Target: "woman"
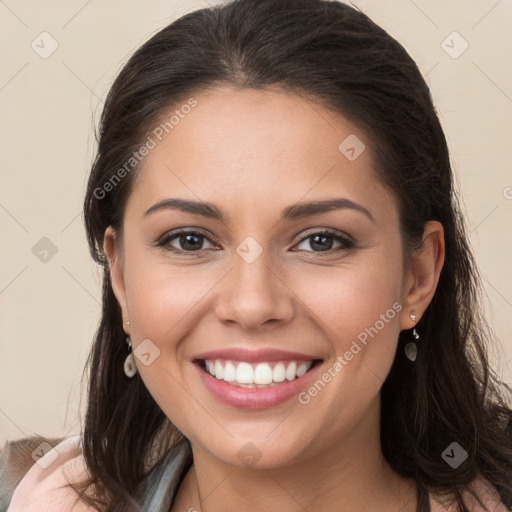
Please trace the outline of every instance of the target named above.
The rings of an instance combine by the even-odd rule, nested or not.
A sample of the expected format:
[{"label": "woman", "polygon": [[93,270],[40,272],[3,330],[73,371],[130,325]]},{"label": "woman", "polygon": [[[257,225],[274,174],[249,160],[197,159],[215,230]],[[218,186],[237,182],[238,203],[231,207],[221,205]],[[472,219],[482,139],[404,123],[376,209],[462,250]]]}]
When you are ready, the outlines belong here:
[{"label": "woman", "polygon": [[505,511],[512,506],[512,428],[510,400],[486,361],[486,343],[492,339],[477,302],[479,280],[453,186],[447,145],[427,87],[417,67],[401,45],[359,11],[342,3],[319,0],[240,0],[185,15],[156,34],[133,55],[111,87],[102,116],[97,157],[90,175],[84,209],[92,257],[104,268],[102,318],[91,353],[88,404],[83,434],[63,441],[33,466],[15,490],[9,511],[40,510],[50,501],[66,510],[150,511],[237,510]]}]

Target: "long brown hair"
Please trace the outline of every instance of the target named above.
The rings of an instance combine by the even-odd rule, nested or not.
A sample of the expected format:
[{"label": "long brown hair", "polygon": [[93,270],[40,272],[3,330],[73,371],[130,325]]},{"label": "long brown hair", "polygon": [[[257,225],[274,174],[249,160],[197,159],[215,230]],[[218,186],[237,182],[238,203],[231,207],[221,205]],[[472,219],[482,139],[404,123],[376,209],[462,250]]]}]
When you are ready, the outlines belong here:
[{"label": "long brown hair", "polygon": [[[414,365],[404,356],[404,346],[410,339],[411,331],[401,332],[394,362],[381,391],[381,442],[384,455],[394,471],[417,482],[420,512],[429,511],[428,491],[453,494],[461,511],[469,511],[460,494],[480,473],[495,486],[506,506],[512,507],[512,412],[505,396],[511,392],[489,367],[486,350],[495,340],[481,313],[480,278],[471,251],[454,185],[446,141],[428,88],[416,64],[400,44],[359,10],[333,0],[238,0],[189,13],[160,30],[134,53],[117,77],[108,94],[100,122],[97,153],[90,175],[84,204],[85,224],[92,257],[103,269],[103,306],[101,319],[88,361],[88,400],[83,435],[83,454],[96,488],[96,499],[84,498],[86,502],[108,511],[142,510],[149,494],[177,453],[171,449],[188,442],[158,407],[138,374],[132,380],[125,377],[122,364],[127,355],[120,308],[112,291],[107,260],[102,248],[104,232],[109,224],[120,234],[125,204],[138,168],[135,164],[108,188],[104,187],[139,149],[163,112],[215,84],[230,84],[240,88],[262,89],[275,85],[308,98],[345,117],[365,131],[382,182],[394,193],[399,205],[403,246],[406,251],[420,246],[425,222],[436,219],[444,226],[446,255],[435,296],[416,327],[422,338]],[[454,470],[440,456],[454,440],[468,452],[468,459]],[[167,511],[171,503],[163,494],[158,510]]]}]

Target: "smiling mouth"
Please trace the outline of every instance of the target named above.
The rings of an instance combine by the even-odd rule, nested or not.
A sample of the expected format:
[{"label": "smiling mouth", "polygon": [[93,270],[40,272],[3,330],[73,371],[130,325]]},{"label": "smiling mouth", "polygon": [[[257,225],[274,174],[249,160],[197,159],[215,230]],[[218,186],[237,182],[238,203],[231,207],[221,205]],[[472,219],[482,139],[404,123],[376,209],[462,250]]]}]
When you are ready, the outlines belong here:
[{"label": "smiling mouth", "polygon": [[223,381],[233,386],[245,388],[266,388],[278,386],[298,379],[307,373],[313,368],[322,363],[322,359],[302,360],[271,361],[265,362],[253,363],[220,358],[218,359],[198,359],[194,361],[202,370],[219,381]]}]

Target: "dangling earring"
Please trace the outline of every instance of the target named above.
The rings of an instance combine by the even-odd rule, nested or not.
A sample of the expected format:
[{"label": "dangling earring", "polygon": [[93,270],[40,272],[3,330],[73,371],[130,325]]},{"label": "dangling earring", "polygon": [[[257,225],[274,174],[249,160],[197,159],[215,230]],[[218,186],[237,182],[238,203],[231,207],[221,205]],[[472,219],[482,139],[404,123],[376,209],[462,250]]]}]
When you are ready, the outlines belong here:
[{"label": "dangling earring", "polygon": [[125,360],[124,365],[124,372],[127,377],[133,378],[137,372],[137,368],[134,357],[132,351],[130,336],[126,336],[126,345],[127,343],[129,353]]},{"label": "dangling earring", "polygon": [[[415,343],[413,342],[409,342],[405,347],[405,351],[406,357],[410,360],[414,362],[416,360],[417,352],[417,347]],[[419,334],[417,333],[415,327],[413,330],[413,338],[416,340],[420,338]],[[416,322],[416,317],[414,313],[410,313],[410,316],[413,321]]]}]

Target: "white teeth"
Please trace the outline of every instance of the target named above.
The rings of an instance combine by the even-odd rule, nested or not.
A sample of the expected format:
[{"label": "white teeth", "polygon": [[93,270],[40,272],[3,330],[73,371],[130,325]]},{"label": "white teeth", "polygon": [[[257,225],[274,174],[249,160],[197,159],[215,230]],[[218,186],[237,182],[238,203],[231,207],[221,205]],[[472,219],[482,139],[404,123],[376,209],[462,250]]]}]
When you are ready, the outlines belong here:
[{"label": "white teeth", "polygon": [[286,370],[286,379],[289,381],[293,380],[296,378],[296,374],[297,364],[294,362],[293,362],[289,364]]},{"label": "white teeth", "polygon": [[283,382],[285,379],[285,368],[283,363],[279,362],[280,363],[277,363],[273,370],[273,381],[276,382]]},{"label": "white teeth", "polygon": [[224,368],[223,379],[228,382],[231,382],[236,380],[236,369],[234,365],[230,362],[227,362],[227,363]]},{"label": "white teeth", "polygon": [[236,381],[239,383],[250,384],[254,384],[254,372],[252,367],[249,363],[241,362],[238,366],[236,370]]},{"label": "white teeth", "polygon": [[218,379],[223,379],[223,367],[219,360],[218,359],[215,363],[215,377]]},{"label": "white teeth", "polygon": [[[256,367],[254,374],[254,384],[270,384],[273,379],[273,371],[268,363],[259,363]],[[275,377],[274,380],[275,382]]]},{"label": "white teeth", "polygon": [[251,388],[260,388],[271,387],[285,381],[291,381],[302,376],[311,368],[313,361],[296,361],[271,363],[265,362],[254,364],[246,362],[228,361],[220,359],[205,361],[205,368],[211,375],[219,380],[223,380],[237,386]]},{"label": "white teeth", "polygon": [[308,370],[310,366],[310,364],[308,367],[308,363],[301,363],[298,367],[296,372],[298,377],[300,377],[305,374]]}]

